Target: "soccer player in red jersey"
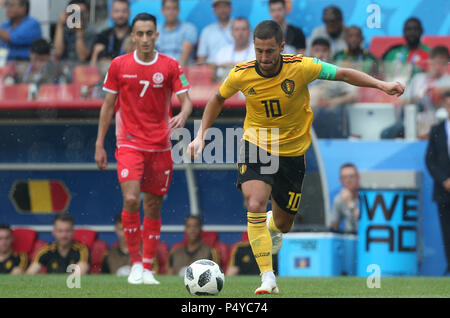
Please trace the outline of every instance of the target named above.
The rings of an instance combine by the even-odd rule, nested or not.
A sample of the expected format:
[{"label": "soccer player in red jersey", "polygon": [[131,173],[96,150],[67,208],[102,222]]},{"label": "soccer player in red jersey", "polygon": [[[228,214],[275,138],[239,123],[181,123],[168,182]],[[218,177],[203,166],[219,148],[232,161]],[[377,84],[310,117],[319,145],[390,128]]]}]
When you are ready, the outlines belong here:
[{"label": "soccer player in red jersey", "polygon": [[[161,221],[161,208],[163,196],[168,192],[173,170],[171,151],[170,133],[172,129],[183,127],[192,110],[192,103],[188,93],[190,87],[181,68],[176,60],[155,51],[155,42],[159,35],[156,29],[156,17],[146,13],[140,13],[133,19],[131,37],[136,46],[136,51],[117,57],[112,61],[104,82],[105,99],[101,109],[95,151],[95,160],[100,170],[106,170],[108,162],[104,146],[104,140],[113,116],[115,112],[117,145],[115,154],[117,161],[117,172],[123,196],[122,221],[132,266],[128,280],[129,284],[160,284],[152,275],[152,265],[160,235]],[[181,112],[177,115],[171,118],[170,104],[172,93],[176,94],[181,104]],[[140,192],[144,192],[143,204],[144,216],[142,234],[140,219]]]}]

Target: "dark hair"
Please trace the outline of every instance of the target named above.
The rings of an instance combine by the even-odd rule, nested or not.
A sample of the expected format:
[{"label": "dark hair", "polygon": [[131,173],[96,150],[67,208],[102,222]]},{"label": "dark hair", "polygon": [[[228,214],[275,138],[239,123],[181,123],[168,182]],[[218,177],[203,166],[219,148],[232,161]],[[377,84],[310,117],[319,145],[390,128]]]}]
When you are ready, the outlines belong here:
[{"label": "dark hair", "polygon": [[119,224],[120,223],[121,225],[122,221],[121,212],[120,212],[116,214],[114,219],[114,223],[116,224]]},{"label": "dark hair", "polygon": [[19,0],[19,3],[20,5],[25,7],[26,9],[26,15],[30,14],[29,13],[30,8],[30,4],[29,0]]},{"label": "dark hair", "polygon": [[51,47],[49,42],[47,40],[43,39],[39,39],[37,40],[36,40],[31,44],[30,51],[39,55],[49,55],[51,51]]},{"label": "dark hair", "polygon": [[329,6],[325,8],[324,8],[323,12],[323,16],[324,16],[328,13],[330,13],[335,16],[337,20],[342,21],[343,17],[342,12],[337,6]]},{"label": "dark hair", "polygon": [[445,98],[449,98],[450,96],[450,91],[446,91],[443,95],[444,100]]},{"label": "dark hair", "polygon": [[356,166],[355,165],[355,164],[348,162],[343,164],[342,164],[340,168],[340,170],[344,169],[345,168],[353,168],[358,174],[358,170]]},{"label": "dark hair", "polygon": [[247,19],[247,18],[240,16],[239,17],[235,17],[233,20],[233,24],[235,20],[236,21],[244,21],[248,24],[247,25],[249,28],[250,30],[250,24],[248,20]]},{"label": "dark hair", "polygon": [[79,4],[77,5],[82,4],[84,4],[86,7],[88,11],[90,9],[89,4],[87,1],[88,0],[72,0],[68,3],[68,7],[70,5]]},{"label": "dark hair", "polygon": [[405,22],[403,26],[404,29],[408,23],[412,22],[416,23],[419,27],[422,32],[423,30],[422,24],[420,20],[416,17],[411,17],[409,18],[405,21]]},{"label": "dark hair", "polygon": [[152,21],[156,28],[157,22],[157,21],[156,17],[148,13],[143,13],[140,13],[135,16],[131,24],[131,30],[133,30],[133,28],[136,22],[139,21]]},{"label": "dark hair", "polygon": [[317,38],[312,42],[311,46],[320,45],[325,46],[329,48],[330,48],[330,43],[327,39],[323,38]]},{"label": "dark hair", "polygon": [[167,2],[169,1],[174,2],[177,6],[178,8],[179,6],[179,0],[162,0],[162,6],[163,8],[166,3]]},{"label": "dark hair", "polygon": [[450,57],[450,56],[448,48],[445,46],[437,46],[433,48],[431,52],[430,57],[433,58],[437,56],[443,56],[447,58],[448,60]]},{"label": "dark hair", "polygon": [[276,22],[272,20],[266,20],[261,22],[255,27],[254,32],[253,39],[257,39],[256,38],[264,40],[275,38],[277,44],[281,44],[283,40],[283,32],[280,25]]},{"label": "dark hair", "polygon": [[203,221],[201,217],[196,215],[188,215],[190,216],[186,217],[185,221],[185,225],[189,219],[194,219],[198,221],[201,228],[203,224]]},{"label": "dark hair", "polygon": [[285,0],[269,0],[269,8],[272,4],[281,3],[285,8],[286,4]]},{"label": "dark hair", "polygon": [[12,232],[12,230],[9,224],[0,224],[0,230],[10,230],[8,231]]},{"label": "dark hair", "polygon": [[129,1],[130,0],[113,0],[113,4],[115,2],[119,2],[127,4],[129,6],[130,6]]},{"label": "dark hair", "polygon": [[62,214],[58,214],[54,219],[54,224],[58,221],[66,222],[70,222],[73,226],[74,222],[74,219],[70,214],[66,213],[60,213]]}]

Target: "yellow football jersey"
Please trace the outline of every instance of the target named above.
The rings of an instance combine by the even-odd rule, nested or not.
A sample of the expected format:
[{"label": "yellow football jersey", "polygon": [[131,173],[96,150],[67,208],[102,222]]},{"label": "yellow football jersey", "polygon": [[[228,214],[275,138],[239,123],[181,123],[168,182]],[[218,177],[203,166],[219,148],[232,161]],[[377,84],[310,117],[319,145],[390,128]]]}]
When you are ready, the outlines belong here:
[{"label": "yellow football jersey", "polygon": [[269,77],[262,74],[255,60],[238,64],[229,72],[228,76],[221,86],[219,92],[222,97],[228,98],[240,91],[246,96],[246,116],[244,124],[244,139],[275,155],[286,156],[299,156],[304,154],[310,145],[311,141],[310,131],[313,119],[313,113],[309,105],[310,98],[308,90],[308,84],[318,78],[322,66],[312,58],[299,55],[291,55],[283,54],[280,71]]}]

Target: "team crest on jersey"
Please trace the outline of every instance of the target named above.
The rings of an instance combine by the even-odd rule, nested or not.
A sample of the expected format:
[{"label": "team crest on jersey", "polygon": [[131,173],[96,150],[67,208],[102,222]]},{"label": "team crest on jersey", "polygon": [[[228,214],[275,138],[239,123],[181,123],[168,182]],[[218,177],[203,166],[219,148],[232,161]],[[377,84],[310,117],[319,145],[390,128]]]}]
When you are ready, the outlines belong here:
[{"label": "team crest on jersey", "polygon": [[287,79],[283,81],[281,85],[282,90],[288,95],[291,96],[293,94],[295,87],[295,82],[291,80]]},{"label": "team crest on jersey", "polygon": [[164,75],[162,73],[158,72],[154,74],[152,80],[153,78],[154,85],[155,83],[154,87],[162,87],[161,83],[162,84],[164,80]]}]

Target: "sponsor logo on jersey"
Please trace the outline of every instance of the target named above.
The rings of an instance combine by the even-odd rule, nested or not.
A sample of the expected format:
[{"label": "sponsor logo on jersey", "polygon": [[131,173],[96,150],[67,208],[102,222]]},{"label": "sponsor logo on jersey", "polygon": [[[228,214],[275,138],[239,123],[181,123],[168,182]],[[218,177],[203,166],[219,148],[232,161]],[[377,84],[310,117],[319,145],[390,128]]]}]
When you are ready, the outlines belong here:
[{"label": "sponsor logo on jersey", "polygon": [[138,77],[137,74],[129,75],[131,74],[125,74],[124,73],[123,78],[137,78]]},{"label": "sponsor logo on jersey", "polygon": [[256,92],[253,87],[251,88],[250,88],[249,92],[248,90],[248,95],[256,95]]}]

